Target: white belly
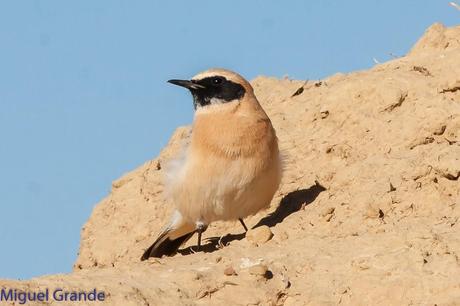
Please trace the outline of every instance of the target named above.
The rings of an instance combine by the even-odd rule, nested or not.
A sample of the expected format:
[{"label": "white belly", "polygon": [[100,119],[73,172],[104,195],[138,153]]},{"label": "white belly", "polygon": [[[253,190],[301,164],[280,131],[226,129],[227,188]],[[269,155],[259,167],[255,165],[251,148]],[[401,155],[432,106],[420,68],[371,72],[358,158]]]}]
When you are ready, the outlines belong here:
[{"label": "white belly", "polygon": [[258,160],[247,159],[223,160],[216,158],[210,158],[206,160],[195,161],[190,158],[186,158],[182,166],[177,169],[170,181],[170,195],[183,217],[194,223],[200,221],[208,224],[217,220],[233,220],[246,217],[268,207],[279,185],[281,174],[281,169],[279,157],[275,156],[270,161],[262,162]]}]

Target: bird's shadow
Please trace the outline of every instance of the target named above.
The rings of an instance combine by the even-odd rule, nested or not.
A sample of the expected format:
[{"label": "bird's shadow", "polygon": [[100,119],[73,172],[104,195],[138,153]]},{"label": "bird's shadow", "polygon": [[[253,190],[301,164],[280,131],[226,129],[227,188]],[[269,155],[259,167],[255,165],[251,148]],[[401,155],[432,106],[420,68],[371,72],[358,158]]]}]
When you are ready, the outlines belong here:
[{"label": "bird's shadow", "polygon": [[[303,189],[292,191],[282,198],[276,210],[260,220],[257,224],[252,227],[252,229],[265,225],[269,227],[273,227],[284,220],[288,216],[302,209],[307,205],[313,203],[320,193],[326,190],[319,182],[315,181],[315,185],[313,185],[307,189]],[[236,240],[240,240],[245,237],[245,233],[238,234],[230,234],[220,237],[211,237],[206,239],[206,244],[202,245],[199,251],[202,252],[213,252],[227,245],[231,242]],[[177,251],[183,255],[186,255],[197,252],[197,246],[193,246]]]}]

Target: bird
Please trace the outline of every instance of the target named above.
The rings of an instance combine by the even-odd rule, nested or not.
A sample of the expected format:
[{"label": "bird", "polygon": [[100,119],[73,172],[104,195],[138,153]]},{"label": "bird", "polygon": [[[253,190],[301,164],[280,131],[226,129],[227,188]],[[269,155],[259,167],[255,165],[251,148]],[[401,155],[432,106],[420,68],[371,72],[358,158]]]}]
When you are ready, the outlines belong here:
[{"label": "bird", "polygon": [[170,178],[167,186],[169,199],[175,204],[175,209],[170,220],[163,228],[155,241],[142,255],[141,260],[145,260],[151,257],[171,256],[177,253],[178,249],[197,232],[198,236],[197,247],[201,248],[201,236],[211,222],[239,220],[247,233],[247,228],[243,219],[268,207],[280,184],[282,173],[281,159],[276,132],[268,116],[255,96],[253,88],[241,75],[227,69],[213,68],[200,73],[189,80],[172,79],[167,82],[189,89],[193,98],[194,116],[190,140],[183,152],[183,156],[168,174]]}]

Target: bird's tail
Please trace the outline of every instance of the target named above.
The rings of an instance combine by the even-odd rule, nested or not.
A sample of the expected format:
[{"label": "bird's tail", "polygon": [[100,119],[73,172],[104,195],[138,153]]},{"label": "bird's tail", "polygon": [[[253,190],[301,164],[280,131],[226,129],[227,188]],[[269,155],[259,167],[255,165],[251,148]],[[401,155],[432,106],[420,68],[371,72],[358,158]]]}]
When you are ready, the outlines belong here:
[{"label": "bird's tail", "polygon": [[159,258],[163,256],[163,255],[170,256],[176,253],[180,246],[192,237],[196,230],[194,225],[184,221],[181,214],[177,211],[175,211],[170,223],[165,227],[156,240],[144,253],[141,258],[142,261],[146,260],[150,257],[155,257]]}]

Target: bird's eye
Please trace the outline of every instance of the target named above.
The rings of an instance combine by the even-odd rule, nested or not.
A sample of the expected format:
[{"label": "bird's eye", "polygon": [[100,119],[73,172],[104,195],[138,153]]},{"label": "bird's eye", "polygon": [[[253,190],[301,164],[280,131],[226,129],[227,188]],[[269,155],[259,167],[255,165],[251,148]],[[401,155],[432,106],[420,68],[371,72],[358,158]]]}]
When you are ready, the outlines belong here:
[{"label": "bird's eye", "polygon": [[223,81],[222,78],[218,77],[214,78],[212,80],[213,85],[218,85],[222,84]]}]

